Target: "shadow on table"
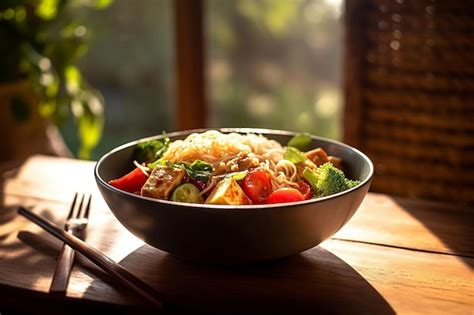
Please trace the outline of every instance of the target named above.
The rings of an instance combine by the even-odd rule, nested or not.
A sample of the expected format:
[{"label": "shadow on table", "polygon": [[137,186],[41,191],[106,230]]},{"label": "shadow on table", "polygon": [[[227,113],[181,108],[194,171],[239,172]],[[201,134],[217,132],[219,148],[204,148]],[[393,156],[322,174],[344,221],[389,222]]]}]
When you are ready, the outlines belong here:
[{"label": "shadow on table", "polygon": [[[0,296],[4,297],[4,303],[0,303],[0,314],[37,314],[38,312],[50,314],[85,314],[90,313],[119,314],[133,314],[137,307],[125,307],[121,305],[98,302],[94,298],[85,300],[76,298],[65,297],[60,295],[52,295],[46,292],[39,292],[27,289],[5,286],[0,286]],[[18,231],[17,238],[21,241],[9,248],[10,252],[15,252],[16,248],[21,253],[25,246],[31,247],[34,251],[9,257],[9,264],[14,264],[31,266],[31,270],[20,270],[28,273],[28,277],[23,277],[23,285],[30,288],[34,286],[41,280],[45,280],[49,284],[52,278],[57,256],[63,244],[44,231],[33,233],[29,231]],[[86,274],[95,279],[94,282],[99,282],[102,287],[106,286],[106,291],[111,292],[117,296],[125,296],[130,295],[130,291],[123,287],[98,267],[81,255],[76,255],[74,268],[79,268],[80,272]],[[32,271],[39,265],[46,265],[51,266],[50,270],[42,273],[36,273]],[[45,217],[52,218],[47,210],[40,213]],[[92,296],[98,296],[95,292]]]},{"label": "shadow on table", "polygon": [[[26,285],[31,285],[45,276],[36,270],[38,265],[49,265],[53,266],[62,243],[43,231],[37,233],[33,233],[28,231],[23,231],[26,221],[19,220],[17,212],[18,206],[16,206],[6,207],[0,209],[4,214],[7,213],[11,217],[9,222],[4,222],[2,228],[3,234],[0,235],[1,249],[7,254],[2,257],[3,262],[13,267],[17,261],[19,266],[31,266],[31,270],[24,270],[25,273],[30,272],[30,277],[23,277],[31,282]],[[50,220],[54,217],[49,210],[42,210],[39,214]],[[32,251],[25,250],[25,245],[36,249]],[[19,241],[12,239],[16,236]]]},{"label": "shadow on table", "polygon": [[472,208],[463,208],[461,205],[457,210],[459,211],[453,211],[445,206],[435,203],[420,202],[415,199],[393,198],[396,203],[420,222],[427,228],[440,240],[456,254],[458,258],[464,262],[470,269],[474,268],[474,226],[472,223],[474,220],[474,212]]},{"label": "shadow on table", "polygon": [[166,294],[177,312],[194,312],[231,314],[250,313],[297,313],[304,312],[327,313],[359,313],[394,314],[393,310],[387,302],[365,279],[350,266],[330,252],[320,247],[312,249],[310,254],[306,253],[268,263],[244,267],[229,267],[202,265],[181,260],[147,245],[144,245],[124,258],[120,263],[124,267],[142,279],[147,279],[148,283],[159,291]]},{"label": "shadow on table", "polygon": [[[302,254],[268,263],[244,267],[229,267],[202,265],[180,260],[160,250],[144,245],[131,253],[120,262],[123,267],[147,282],[159,291],[167,295],[176,313],[187,312],[238,314],[267,313],[295,313],[306,312],[329,313],[363,313],[394,314],[393,310],[387,302],[367,281],[350,266],[333,254],[320,246]],[[98,295],[98,287],[104,289],[104,285],[109,287],[108,294],[116,295],[114,300],[122,298],[136,305],[125,309],[110,305],[98,305],[105,309],[109,308],[124,314],[139,309],[147,310],[141,302],[129,291],[110,279],[106,274],[89,263],[77,261],[80,268],[95,279],[83,294],[85,298]],[[54,259],[60,246],[54,241],[47,242],[50,236],[23,232],[17,235],[23,243],[36,249],[43,259]],[[52,306],[59,303],[47,299]],[[81,310],[87,309],[87,305],[82,305]],[[26,260],[32,257],[21,257]],[[70,306],[71,302],[63,305]]]},{"label": "shadow on table", "polygon": [[[28,222],[17,215],[18,204],[7,207],[1,207],[0,224],[1,228],[0,239],[0,263],[2,271],[9,276],[2,280],[0,287],[0,314],[35,314],[39,313],[56,314],[85,314],[84,310],[102,310],[103,306],[93,302],[86,302],[53,296],[45,292],[39,292],[32,288],[42,286],[49,286],[55,265],[57,256],[62,245],[60,241],[43,231],[32,232],[24,228]],[[35,210],[38,214],[50,220],[54,219],[53,213],[48,209]],[[100,276],[100,271],[86,266],[86,271]],[[11,282],[21,283],[21,288],[11,284]],[[34,249],[28,251],[28,247]],[[17,270],[18,274],[12,273]]]}]

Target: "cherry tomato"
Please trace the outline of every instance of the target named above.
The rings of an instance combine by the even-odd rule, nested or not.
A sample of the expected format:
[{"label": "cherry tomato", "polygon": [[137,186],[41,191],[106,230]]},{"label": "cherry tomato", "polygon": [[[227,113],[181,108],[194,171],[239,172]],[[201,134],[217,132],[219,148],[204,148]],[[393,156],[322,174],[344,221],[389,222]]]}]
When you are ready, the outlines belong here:
[{"label": "cherry tomato", "polygon": [[299,191],[297,189],[291,188],[281,188],[276,190],[271,194],[270,194],[266,201],[267,204],[283,203],[300,201],[305,200],[303,194]]},{"label": "cherry tomato", "polygon": [[302,180],[298,181],[299,189],[305,200],[311,199],[313,195],[313,192],[309,185],[305,181]]},{"label": "cherry tomato", "polygon": [[119,189],[129,192],[134,193],[141,190],[142,186],[144,185],[148,178],[139,168],[135,168],[134,170],[120,178],[109,181],[109,184]]},{"label": "cherry tomato", "polygon": [[250,171],[248,175],[244,178],[241,185],[243,190],[247,196],[251,199],[254,204],[260,204],[264,203],[268,196],[272,193],[271,178],[269,172],[262,168],[257,168]]}]

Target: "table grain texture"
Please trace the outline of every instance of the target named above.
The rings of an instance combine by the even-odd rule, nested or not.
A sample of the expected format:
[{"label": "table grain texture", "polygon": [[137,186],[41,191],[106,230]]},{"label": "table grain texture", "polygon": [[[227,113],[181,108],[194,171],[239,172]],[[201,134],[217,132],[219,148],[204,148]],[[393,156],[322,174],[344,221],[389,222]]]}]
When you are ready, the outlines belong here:
[{"label": "table grain texture", "polygon": [[93,175],[94,162],[90,162],[37,155],[27,160],[18,170],[5,173],[3,177],[0,219],[0,313],[17,312],[60,313],[64,311],[91,309],[114,310],[125,313],[150,311],[133,293],[115,283],[102,271],[80,256],[73,269],[66,298],[58,299],[47,294],[61,243],[16,213],[17,205],[26,206],[57,223],[62,225],[75,191],[91,192],[93,196],[91,215],[86,241],[113,259],[165,295],[174,306],[173,312],[223,313],[227,314],[278,313],[451,314],[474,314],[474,209],[447,204],[398,198],[382,194],[369,193],[353,218],[334,237],[318,246],[295,256],[268,263],[244,267],[225,267],[202,265],[180,260],[164,252],[146,245],[127,231],[114,217],[98,192]]}]

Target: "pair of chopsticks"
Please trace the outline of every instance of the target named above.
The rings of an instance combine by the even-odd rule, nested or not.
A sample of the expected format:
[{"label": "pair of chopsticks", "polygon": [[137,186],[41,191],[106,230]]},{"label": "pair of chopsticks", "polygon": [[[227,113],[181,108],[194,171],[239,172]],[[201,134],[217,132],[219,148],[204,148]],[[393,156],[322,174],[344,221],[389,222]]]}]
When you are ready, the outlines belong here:
[{"label": "pair of chopsticks", "polygon": [[144,282],[129,272],[121,266],[105,255],[83,241],[79,238],[65,231],[48,220],[38,215],[23,207],[19,207],[18,213],[36,224],[55,237],[59,239],[76,251],[80,253],[109,274],[125,286],[132,290],[156,307],[161,309],[164,305],[163,300],[163,296],[156,291]]}]

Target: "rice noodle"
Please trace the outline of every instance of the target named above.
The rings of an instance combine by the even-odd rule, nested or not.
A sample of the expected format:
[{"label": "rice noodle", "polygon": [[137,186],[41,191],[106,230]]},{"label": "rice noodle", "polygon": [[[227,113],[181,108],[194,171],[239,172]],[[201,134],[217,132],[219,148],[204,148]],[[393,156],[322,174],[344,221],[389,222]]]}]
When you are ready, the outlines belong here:
[{"label": "rice noodle", "polygon": [[298,174],[298,171],[294,163],[291,162],[287,160],[280,160],[276,165],[275,169],[277,173],[278,173],[282,172],[290,181],[294,181]]},{"label": "rice noodle", "polygon": [[277,189],[283,187],[288,187],[299,188],[297,181],[299,180],[298,170],[294,163],[283,159],[284,153],[284,148],[276,141],[268,139],[262,135],[250,134],[242,134],[234,133],[224,134],[214,130],[210,130],[203,133],[193,133],[183,140],[177,140],[171,143],[167,151],[164,153],[163,158],[173,163],[184,162],[192,162],[196,160],[202,160],[213,165],[215,171],[211,181],[206,188],[200,193],[203,194],[210,190],[220,179],[220,175],[236,171],[242,167],[247,168],[259,166],[266,169],[271,175],[272,188]]},{"label": "rice noodle", "polygon": [[203,133],[193,133],[183,140],[178,140],[173,142],[163,156],[163,158],[172,162],[191,162],[198,159],[214,164],[230,156],[235,155],[241,152],[245,152],[263,156],[276,162],[283,158],[283,148],[278,142],[268,139],[262,135],[250,134],[241,135],[237,133],[223,134],[215,130],[210,130]]}]

